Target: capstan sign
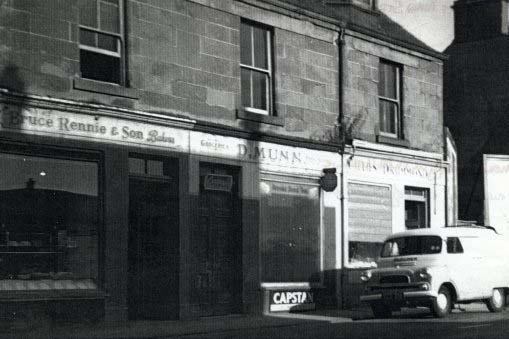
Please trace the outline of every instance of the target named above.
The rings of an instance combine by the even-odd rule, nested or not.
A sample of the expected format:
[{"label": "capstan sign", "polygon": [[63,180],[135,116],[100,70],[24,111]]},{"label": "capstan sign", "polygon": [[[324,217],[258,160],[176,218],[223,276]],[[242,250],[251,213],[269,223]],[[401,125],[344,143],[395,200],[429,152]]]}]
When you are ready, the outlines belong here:
[{"label": "capstan sign", "polygon": [[297,310],[314,309],[315,306],[312,293],[308,291],[272,291],[270,294],[270,311],[280,311]]}]

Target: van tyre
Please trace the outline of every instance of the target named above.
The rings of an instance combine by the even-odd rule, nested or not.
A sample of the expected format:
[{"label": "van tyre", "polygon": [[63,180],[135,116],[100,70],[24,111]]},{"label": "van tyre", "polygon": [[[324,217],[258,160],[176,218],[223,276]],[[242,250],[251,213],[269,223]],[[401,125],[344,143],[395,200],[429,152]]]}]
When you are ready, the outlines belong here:
[{"label": "van tyre", "polygon": [[372,303],[371,308],[374,318],[387,318],[391,317],[392,313],[390,309],[384,305],[382,304],[373,304]]},{"label": "van tyre", "polygon": [[502,311],[505,305],[505,295],[504,290],[499,288],[496,288],[492,290],[492,294],[490,298],[488,298],[485,302],[489,311],[492,312],[498,312]]},{"label": "van tyre", "polygon": [[448,315],[451,311],[452,305],[450,293],[447,287],[442,286],[439,290],[437,297],[433,299],[431,310],[434,316],[438,318],[442,318]]}]

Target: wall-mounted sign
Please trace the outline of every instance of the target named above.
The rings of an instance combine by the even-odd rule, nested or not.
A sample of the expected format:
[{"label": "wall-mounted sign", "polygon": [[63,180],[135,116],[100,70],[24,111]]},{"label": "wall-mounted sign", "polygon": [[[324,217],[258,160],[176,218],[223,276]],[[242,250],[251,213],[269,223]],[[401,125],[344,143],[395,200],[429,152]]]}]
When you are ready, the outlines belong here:
[{"label": "wall-mounted sign", "polygon": [[331,192],[335,190],[338,182],[335,168],[327,168],[323,170],[324,174],[320,179],[320,185],[323,190],[327,192]]},{"label": "wall-mounted sign", "polygon": [[436,182],[436,184],[443,185],[445,184],[445,169],[438,167],[406,162],[383,159],[379,159],[356,156],[348,165],[351,173],[363,176],[367,174],[370,175],[382,175],[385,177],[404,178],[402,177],[422,179],[423,180]]},{"label": "wall-mounted sign", "polygon": [[278,311],[301,310],[305,310],[314,309],[315,305],[311,291],[271,291],[270,296],[270,303],[269,310],[273,312]]},{"label": "wall-mounted sign", "polygon": [[204,189],[207,190],[220,191],[227,192],[231,192],[232,187],[233,183],[233,177],[229,175],[209,174],[204,177]]},{"label": "wall-mounted sign", "polygon": [[103,116],[99,116],[32,107],[23,107],[6,104],[0,104],[0,131],[7,131],[27,134],[46,135],[64,138],[73,138],[120,143],[125,143],[149,146],[154,146],[172,149],[178,151],[187,151],[189,147],[188,141],[189,131],[134,121]]},{"label": "wall-mounted sign", "polygon": [[193,131],[190,131],[190,153],[225,158],[236,159],[249,162],[257,163],[261,165],[274,165],[287,167],[293,169],[303,169],[320,170],[325,167],[334,167],[338,165],[340,158],[336,153],[308,149],[288,146],[265,142],[259,142],[231,137],[222,136]]}]

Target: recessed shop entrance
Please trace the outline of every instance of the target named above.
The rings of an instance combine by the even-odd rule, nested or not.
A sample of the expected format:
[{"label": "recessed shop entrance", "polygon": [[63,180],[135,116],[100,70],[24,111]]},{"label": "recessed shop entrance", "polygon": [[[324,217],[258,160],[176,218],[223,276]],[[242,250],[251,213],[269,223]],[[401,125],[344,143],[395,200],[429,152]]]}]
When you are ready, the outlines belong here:
[{"label": "recessed shop entrance", "polygon": [[200,194],[198,200],[197,213],[198,229],[192,237],[197,250],[194,254],[197,260],[196,274],[197,278],[194,293],[194,298],[199,307],[202,316],[240,313],[242,305],[242,243],[241,200],[239,196],[239,168],[224,166],[215,164],[201,163],[200,168]]},{"label": "recessed shop entrance", "polygon": [[178,189],[177,174],[177,167],[168,160],[164,159],[149,159],[130,157],[129,199],[129,245],[128,258],[129,266],[128,297],[129,319],[177,319],[179,314],[179,291],[178,286],[179,272]]}]

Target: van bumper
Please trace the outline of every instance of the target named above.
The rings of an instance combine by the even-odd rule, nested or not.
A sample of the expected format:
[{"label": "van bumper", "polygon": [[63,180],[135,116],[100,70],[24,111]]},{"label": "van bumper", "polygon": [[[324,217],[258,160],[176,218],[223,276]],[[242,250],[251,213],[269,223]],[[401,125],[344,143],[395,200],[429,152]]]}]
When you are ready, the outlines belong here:
[{"label": "van bumper", "polygon": [[373,305],[374,304],[382,304],[389,308],[396,310],[402,307],[409,307],[422,306],[429,307],[434,299],[438,296],[436,292],[427,290],[415,291],[386,290],[381,292],[371,293],[360,296],[360,301],[366,303]]}]

